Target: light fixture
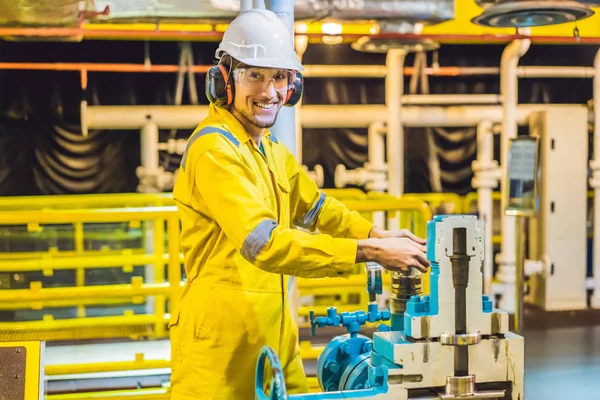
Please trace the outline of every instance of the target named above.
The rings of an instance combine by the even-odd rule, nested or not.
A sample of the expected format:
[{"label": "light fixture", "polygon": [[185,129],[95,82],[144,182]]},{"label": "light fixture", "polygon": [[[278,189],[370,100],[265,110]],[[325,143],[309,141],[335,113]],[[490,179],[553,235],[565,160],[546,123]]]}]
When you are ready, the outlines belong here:
[{"label": "light fixture", "polygon": [[[409,53],[435,50],[439,48],[439,43],[430,39],[412,37],[408,38],[399,37],[397,38],[380,38],[368,36],[363,36],[350,45],[354,50],[373,53],[386,53],[391,49],[401,49]],[[385,33],[406,34],[417,35],[421,33],[423,28],[423,23],[413,23],[406,21],[383,21],[370,29],[370,34],[375,35]]]},{"label": "light fixture", "polygon": [[477,0],[478,4],[485,8],[484,12],[470,21],[475,24],[490,27],[511,27],[515,28],[553,25],[578,21],[589,17],[595,13],[586,5],[576,1],[566,0],[499,0],[495,2],[488,0]]},{"label": "light fixture", "polygon": [[338,23],[334,22],[326,22],[328,23],[323,23],[321,29],[322,29],[322,33],[326,35],[340,35],[342,32],[342,25]]}]

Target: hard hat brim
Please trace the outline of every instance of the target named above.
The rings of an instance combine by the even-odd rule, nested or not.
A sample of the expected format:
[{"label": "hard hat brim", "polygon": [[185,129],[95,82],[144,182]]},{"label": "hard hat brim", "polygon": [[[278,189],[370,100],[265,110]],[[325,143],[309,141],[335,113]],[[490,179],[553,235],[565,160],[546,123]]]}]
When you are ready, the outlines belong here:
[{"label": "hard hat brim", "polygon": [[304,67],[297,61],[289,61],[273,58],[262,58],[258,59],[254,58],[243,58],[234,56],[230,54],[230,56],[240,62],[250,66],[256,67],[275,68],[286,69],[290,70],[303,71]]}]

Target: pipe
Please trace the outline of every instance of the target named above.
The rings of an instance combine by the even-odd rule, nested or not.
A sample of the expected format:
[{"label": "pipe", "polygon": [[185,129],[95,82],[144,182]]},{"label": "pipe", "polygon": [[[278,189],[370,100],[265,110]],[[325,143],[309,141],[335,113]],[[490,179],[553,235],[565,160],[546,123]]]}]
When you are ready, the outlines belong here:
[{"label": "pipe", "polygon": [[474,173],[474,177],[472,183],[478,194],[478,203],[479,217],[484,223],[484,245],[483,280],[484,294],[491,295],[491,286],[493,275],[493,231],[492,227],[493,219],[493,207],[492,190],[498,186],[498,181],[500,177],[500,170],[497,163],[494,159],[494,139],[493,126],[490,121],[484,120],[477,126],[477,159],[472,166]]},{"label": "pipe", "polygon": [[[384,136],[386,133],[386,128],[383,122],[378,121],[370,124],[368,130],[368,165],[365,166],[368,171],[375,172],[372,176],[374,178],[369,186],[371,190],[378,192],[384,192],[387,185],[385,177],[387,171],[387,167],[385,157],[385,141]],[[377,212],[373,214],[373,222],[376,226],[381,228],[385,227],[385,213],[381,212]],[[382,179],[378,179],[378,174],[382,174]]]},{"label": "pipe", "polygon": [[[295,111],[294,108],[284,107],[278,113],[275,124],[269,129],[288,149],[297,159],[298,153],[296,133]],[[294,47],[294,0],[270,0],[267,5],[268,9],[274,12],[286,25],[292,34],[290,41],[287,45]]]},{"label": "pipe", "polygon": [[384,122],[376,121],[368,125],[368,159],[369,167],[372,169],[385,171],[387,167],[385,159],[385,141],[384,136],[386,133],[386,127]]},{"label": "pipe", "polygon": [[[108,63],[56,63],[0,62],[0,70],[40,70],[63,71],[99,72],[157,73],[173,73],[183,71],[198,73],[206,73],[212,65],[198,65],[184,66],[163,64],[159,65],[142,64]],[[385,65],[305,65],[304,77],[315,78],[385,78],[387,69]],[[517,68],[518,76],[524,78],[592,78],[595,73],[593,67],[553,66],[522,66]],[[424,74],[434,76],[457,76],[498,75],[501,69],[497,67],[459,67],[448,66],[425,68]],[[308,36],[299,34],[296,38],[296,44],[300,43],[305,47],[308,43]],[[416,70],[412,67],[403,67],[403,73],[407,76],[414,75]],[[296,47],[300,58],[298,47]]]},{"label": "pipe", "polygon": [[596,72],[593,82],[593,102],[594,124],[594,132],[593,153],[594,159],[589,163],[592,170],[592,177],[590,180],[590,184],[594,191],[594,217],[593,250],[593,275],[595,283],[595,287],[591,302],[591,307],[596,308],[600,308],[600,50],[598,50],[594,60],[594,68]]},{"label": "pipe", "polygon": [[420,94],[418,95],[402,95],[402,104],[419,105],[447,105],[470,104],[501,104],[501,96],[496,94]]},{"label": "pipe", "polygon": [[502,241],[501,252],[497,258],[498,266],[498,277],[503,285],[502,298],[499,307],[509,313],[514,313],[515,307],[514,301],[515,279],[516,268],[515,263],[515,228],[515,217],[503,214],[506,207],[506,182],[508,171],[508,153],[509,139],[517,137],[517,124],[518,84],[517,67],[519,60],[529,49],[531,41],[526,39],[524,40],[515,40],[506,47],[501,58],[501,71],[500,78],[501,94],[503,98],[503,113],[501,143],[501,160],[500,164],[502,169],[501,188],[502,198],[501,202],[502,218]]},{"label": "pipe", "polygon": [[[162,129],[191,129],[196,127],[201,120],[208,116],[208,107],[188,105],[180,106],[87,106],[82,103],[82,121],[87,123],[87,127],[81,128],[112,130],[118,129],[129,130],[141,129],[149,117]],[[502,120],[502,107],[495,105],[474,105],[472,106],[410,106],[402,107],[402,124],[407,127],[456,127],[475,126],[484,120],[499,124]],[[367,128],[373,121],[387,121],[387,112],[386,105],[302,105],[302,127],[314,129],[337,128]],[[526,125],[528,116],[531,112],[542,111],[563,110],[567,107],[580,108],[586,106],[578,104],[522,104],[517,106],[516,121],[518,125]]]},{"label": "pipe", "polygon": [[144,124],[140,132],[141,152],[141,165],[145,168],[151,171],[158,169],[159,165],[159,156],[158,152],[159,134],[158,125],[150,120],[145,124]]},{"label": "pipe", "polygon": [[[303,98],[301,97],[297,104],[294,108],[295,114],[296,148],[296,156],[297,162],[301,165],[303,165],[303,153],[302,149],[303,143],[302,118],[302,108]],[[308,38],[305,36],[299,35],[295,37],[295,49],[300,63],[302,63],[303,56],[307,48],[308,44]]]},{"label": "pipe", "polygon": [[[390,49],[387,54],[386,61],[387,73],[385,85],[385,93],[387,112],[387,154],[388,176],[388,193],[400,199],[404,191],[404,134],[402,122],[402,98],[404,91],[404,79],[401,73],[405,59],[406,53],[403,49]],[[388,218],[388,229],[399,228],[399,219],[396,212],[393,217]]]},{"label": "pipe", "polygon": [[595,75],[595,71],[593,67],[556,66],[525,66],[517,68],[517,75],[521,78],[593,78]]},{"label": "pipe", "polygon": [[386,59],[387,72],[385,90],[387,114],[387,158],[389,170],[388,173],[388,192],[395,197],[399,197],[403,194],[404,188],[404,134],[401,115],[402,105],[402,98],[404,90],[404,84],[402,76],[398,72],[402,70],[406,52],[400,49],[389,49]]}]

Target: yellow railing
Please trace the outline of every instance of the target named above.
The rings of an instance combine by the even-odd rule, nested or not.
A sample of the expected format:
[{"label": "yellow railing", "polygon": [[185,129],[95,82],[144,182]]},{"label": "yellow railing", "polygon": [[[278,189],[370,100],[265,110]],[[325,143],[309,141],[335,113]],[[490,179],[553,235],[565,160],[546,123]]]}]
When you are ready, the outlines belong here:
[{"label": "yellow railing", "polygon": [[[180,288],[180,275],[179,225],[176,208],[171,206],[156,207],[151,205],[173,202],[171,194],[125,194],[119,195],[62,196],[15,198],[0,199],[0,219],[0,236],[5,238],[0,244],[0,276],[11,274],[5,281],[13,281],[11,290],[0,290],[0,310],[41,310],[44,315],[36,320],[0,321],[0,339],[69,339],[99,337],[165,337],[166,300],[177,301],[172,293]],[[326,190],[328,195],[336,196],[350,208],[370,218],[376,212],[399,213],[404,221],[419,235],[425,237],[425,224],[431,217],[430,209],[423,201],[414,199],[399,200],[388,195],[368,195],[357,189]],[[342,308],[355,309],[357,305],[366,305],[365,277],[363,268],[357,268],[358,275],[349,280],[330,283],[337,288],[337,293],[319,289],[317,280],[300,281],[300,293],[322,297],[314,305],[319,312],[324,304],[331,304],[331,296],[344,296],[335,303]],[[131,275],[135,267],[151,268],[153,281],[144,282],[144,277],[132,276],[130,282],[118,281],[112,284],[90,285],[85,276],[91,272],[111,268]],[[120,315],[88,317],[89,306],[125,306]],[[76,307],[76,318],[56,318],[46,309]],[[145,303],[150,296],[155,298],[153,315],[135,313],[130,309]],[[71,284],[62,282],[57,273],[74,275]],[[113,242],[115,227],[122,236]],[[308,316],[307,307],[300,309],[300,316]],[[165,265],[168,265],[169,282],[165,281]],[[53,288],[41,282],[54,279]],[[124,204],[136,205],[136,208],[119,208]],[[23,242],[31,241],[29,248],[24,250]],[[384,283],[389,287],[389,276],[384,275]],[[34,210],[21,211],[26,206]]]},{"label": "yellow railing", "polygon": [[[165,265],[179,274],[182,259],[179,249],[179,224],[171,193],[155,194],[119,194],[19,197],[0,198],[0,310],[45,310],[49,308],[76,307],[77,319],[54,318],[49,314],[34,321],[0,322],[0,340],[3,332],[12,337],[19,331],[27,330],[33,339],[38,332],[43,337],[49,337],[48,330],[61,331],[89,328],[87,335],[110,335],[114,333],[91,332],[90,326],[137,327],[131,331],[123,330],[125,336],[138,336],[165,337],[166,300],[180,287],[180,279],[165,281]],[[382,193],[366,193],[357,189],[324,189],[325,193],[338,199],[368,218],[379,212],[387,213],[388,217],[399,212],[400,228],[408,228],[423,238],[426,234],[426,222],[432,217],[432,211],[443,207],[448,212],[470,212],[477,199],[476,192],[463,197],[453,194],[406,194],[400,199]],[[320,311],[333,300],[340,309],[355,309],[366,304],[367,298],[364,268],[357,266],[357,274],[348,279],[328,280],[329,288],[319,287],[318,280],[299,279],[300,294],[317,298],[311,306],[299,309],[300,316],[307,317],[309,308]],[[151,268],[154,280],[146,282],[139,276],[118,280],[109,285],[90,286],[86,274],[112,269],[131,275],[135,267]],[[86,317],[89,306],[120,306],[126,306],[121,315]],[[134,313],[126,305],[140,306],[151,297],[156,297],[153,315]],[[59,274],[71,274],[69,287],[48,287],[53,277],[52,285],[60,284]],[[424,275],[424,289],[428,291],[428,275]],[[389,287],[389,275],[384,274],[384,284]],[[2,290],[8,281],[12,287],[10,291]],[[494,192],[494,198],[498,200],[499,194]],[[65,334],[64,338],[75,338]]]},{"label": "yellow railing", "polygon": [[[47,287],[39,280],[30,281],[28,287],[0,291],[0,310],[44,310],[50,307],[77,307],[77,318],[55,318],[48,312],[39,320],[0,322],[0,340],[32,339],[40,340],[70,339],[100,337],[166,337],[166,303],[168,298],[171,308],[176,304],[181,284],[181,257],[179,239],[180,226],[176,208],[172,206],[158,207],[114,208],[69,210],[58,207],[53,210],[10,211],[0,213],[0,218],[5,245],[0,245],[0,274],[19,276],[36,271],[41,271],[40,280],[70,270],[74,275],[74,286]],[[87,250],[85,245],[86,237],[85,228],[104,226],[107,224],[120,224],[131,230],[152,230],[152,251],[141,248]],[[43,231],[51,232],[65,228],[72,229],[72,246],[60,242],[61,246],[72,247],[67,256],[56,247],[37,258],[32,256],[17,258],[14,252],[7,252],[12,232],[16,229],[22,234],[30,234],[32,238]],[[117,268],[127,273],[133,272],[135,266],[151,272],[153,282],[144,282],[143,276],[132,276],[130,283],[101,284],[86,285],[86,275],[97,269]],[[121,315],[113,315],[88,317],[86,307],[92,305],[120,305],[125,307]],[[153,314],[135,314],[131,307],[147,302],[149,297],[154,297]]]},{"label": "yellow railing", "polygon": [[415,198],[425,202],[434,210],[432,214],[459,214],[465,212],[463,207],[464,201],[460,195],[453,193],[406,193],[400,198],[407,199]]},{"label": "yellow railing", "polygon": [[174,202],[172,193],[117,193],[115,194],[96,194],[74,195],[29,196],[14,196],[0,197],[0,211],[11,210],[31,210],[54,209],[95,208],[121,208],[145,206],[169,206],[174,205]]}]

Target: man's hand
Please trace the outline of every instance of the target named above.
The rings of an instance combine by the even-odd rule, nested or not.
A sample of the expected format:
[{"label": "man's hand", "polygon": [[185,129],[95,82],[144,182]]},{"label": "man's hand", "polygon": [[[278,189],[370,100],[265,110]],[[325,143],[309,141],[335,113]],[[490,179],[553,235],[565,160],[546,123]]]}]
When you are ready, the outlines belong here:
[{"label": "man's hand", "polygon": [[426,256],[426,247],[409,238],[389,237],[391,238],[384,238],[359,240],[358,247],[357,262],[374,261],[381,265],[384,268],[391,271],[408,271],[412,268],[416,268],[422,272],[426,272],[430,264]]},{"label": "man's hand", "polygon": [[408,230],[406,229],[401,229],[385,230],[375,227],[373,227],[369,235],[369,238],[407,238],[419,244],[424,245],[426,244],[426,240],[418,237]]},{"label": "man's hand", "polygon": [[391,271],[409,271],[411,267],[416,268],[422,272],[427,272],[429,265],[426,255],[426,250],[425,246],[419,244],[410,238],[405,238],[392,237],[378,240],[380,249],[378,263],[384,268]]}]

